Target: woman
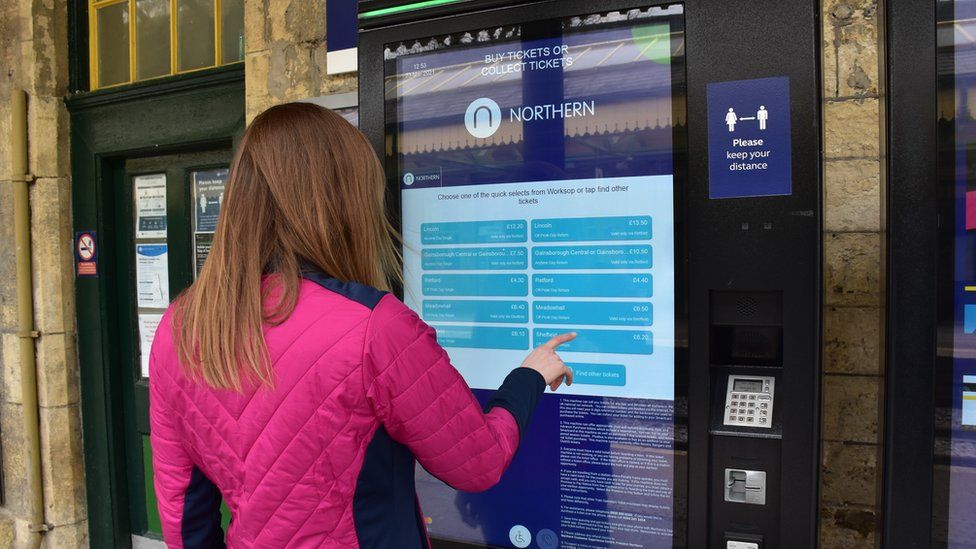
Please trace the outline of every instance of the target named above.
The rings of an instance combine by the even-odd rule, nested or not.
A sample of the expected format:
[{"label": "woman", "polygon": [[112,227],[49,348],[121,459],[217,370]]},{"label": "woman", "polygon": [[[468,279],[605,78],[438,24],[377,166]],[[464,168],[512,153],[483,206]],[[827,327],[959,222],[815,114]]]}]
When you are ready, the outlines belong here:
[{"label": "woman", "polygon": [[415,459],[449,485],[464,491],[481,491],[497,483],[510,462],[545,386],[554,390],[573,377],[554,350],[575,334],[559,336],[533,351],[509,376],[483,410],[436,340],[434,331],[388,291],[397,276],[398,260],[392,230],[383,210],[384,176],[379,161],[365,138],[338,115],[308,103],[273,107],[256,118],[245,133],[232,165],[212,250],[198,280],[174,302],[159,327],[150,358],[150,417],[155,487],[165,540],[172,548],[222,546],[219,503],[225,501],[233,518],[225,540],[230,547],[328,547],[399,548],[429,546],[414,488]]}]

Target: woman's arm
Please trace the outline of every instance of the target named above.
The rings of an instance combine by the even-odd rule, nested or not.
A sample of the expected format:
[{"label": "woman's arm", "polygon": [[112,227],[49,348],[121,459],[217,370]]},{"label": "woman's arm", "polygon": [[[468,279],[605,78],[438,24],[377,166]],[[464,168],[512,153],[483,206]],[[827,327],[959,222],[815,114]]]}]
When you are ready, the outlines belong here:
[{"label": "woman's arm", "polygon": [[208,548],[225,547],[220,512],[221,494],[217,488],[193,462],[185,449],[175,422],[176,416],[167,407],[164,372],[157,372],[155,354],[150,357],[150,380],[149,388],[150,398],[150,438],[153,462],[153,480],[164,539],[170,549]]},{"label": "woman's arm", "polygon": [[[513,370],[483,410],[458,371],[452,366],[446,353],[436,340],[435,332],[393,296],[386,296],[374,309],[364,351],[364,381],[367,396],[375,412],[393,439],[407,446],[429,472],[454,488],[465,491],[481,491],[495,485],[509,465],[538,401],[547,384],[546,377],[535,369],[526,367]],[[561,380],[565,367],[555,354],[556,343],[535,353],[536,361],[553,380],[554,389]]]}]

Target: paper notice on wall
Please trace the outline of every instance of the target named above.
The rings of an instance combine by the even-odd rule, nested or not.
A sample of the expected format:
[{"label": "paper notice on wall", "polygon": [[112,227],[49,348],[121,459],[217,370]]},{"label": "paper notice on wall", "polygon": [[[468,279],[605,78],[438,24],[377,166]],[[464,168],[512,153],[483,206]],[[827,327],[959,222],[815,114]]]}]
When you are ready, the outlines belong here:
[{"label": "paper notice on wall", "polygon": [[195,267],[194,278],[198,277],[209,254],[212,246],[213,238],[213,233],[199,233],[194,236],[194,245]]},{"label": "paper notice on wall", "polygon": [[141,365],[142,377],[149,377],[149,360],[151,352],[152,343],[154,339],[157,328],[162,318],[162,314],[154,313],[149,314],[139,314],[138,316],[140,339]]},{"label": "paper notice on wall", "polygon": [[193,172],[193,176],[195,211],[195,232],[215,232],[218,218],[224,198],[225,186],[228,174],[227,168]]},{"label": "paper notice on wall", "polygon": [[165,238],[167,234],[166,193],[166,174],[153,174],[133,177],[134,187],[136,218],[136,238]]},{"label": "paper notice on wall", "polygon": [[166,308],[169,304],[168,255],[168,244],[142,244],[136,246],[136,265],[138,308]]}]

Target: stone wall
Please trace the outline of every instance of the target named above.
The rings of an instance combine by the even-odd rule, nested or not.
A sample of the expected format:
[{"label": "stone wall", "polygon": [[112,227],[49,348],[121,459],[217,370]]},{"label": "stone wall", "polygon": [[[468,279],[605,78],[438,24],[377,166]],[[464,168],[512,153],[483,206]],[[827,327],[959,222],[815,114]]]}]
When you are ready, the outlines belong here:
[{"label": "stone wall", "polygon": [[0,426],[5,504],[0,509],[0,547],[22,546],[28,537],[29,498],[26,476],[18,353],[16,287],[13,224],[9,139],[10,131],[9,95],[13,86],[28,91],[29,169],[38,179],[30,189],[36,328],[41,334],[37,341],[37,353],[43,474],[46,520],[53,528],[45,537],[45,546],[63,548],[88,546],[79,396],[74,303],[68,115],[62,100],[67,90],[67,0],[5,0],[0,3],[0,219],[0,241],[9,244],[0,248]]},{"label": "stone wall", "polygon": [[326,75],[326,33],[325,0],[245,0],[245,51],[246,106],[248,122],[259,113],[273,105],[328,94],[355,91],[357,87],[356,73],[332,76]]},{"label": "stone wall", "polygon": [[826,548],[873,547],[880,545],[880,482],[882,474],[882,423],[884,375],[883,333],[885,297],[883,279],[884,218],[881,170],[881,117],[879,65],[879,20],[877,0],[822,0],[823,45],[824,121],[824,292],[822,438],[821,545]]}]

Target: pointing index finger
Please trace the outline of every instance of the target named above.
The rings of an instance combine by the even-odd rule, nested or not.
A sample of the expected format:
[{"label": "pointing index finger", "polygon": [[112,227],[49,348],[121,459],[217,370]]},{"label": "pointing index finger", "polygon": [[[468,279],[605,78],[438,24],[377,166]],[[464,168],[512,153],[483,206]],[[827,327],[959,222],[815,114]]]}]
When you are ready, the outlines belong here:
[{"label": "pointing index finger", "polygon": [[570,332],[557,335],[548,340],[544,345],[545,346],[553,350],[557,348],[561,345],[574,339],[578,335],[574,332]]}]

